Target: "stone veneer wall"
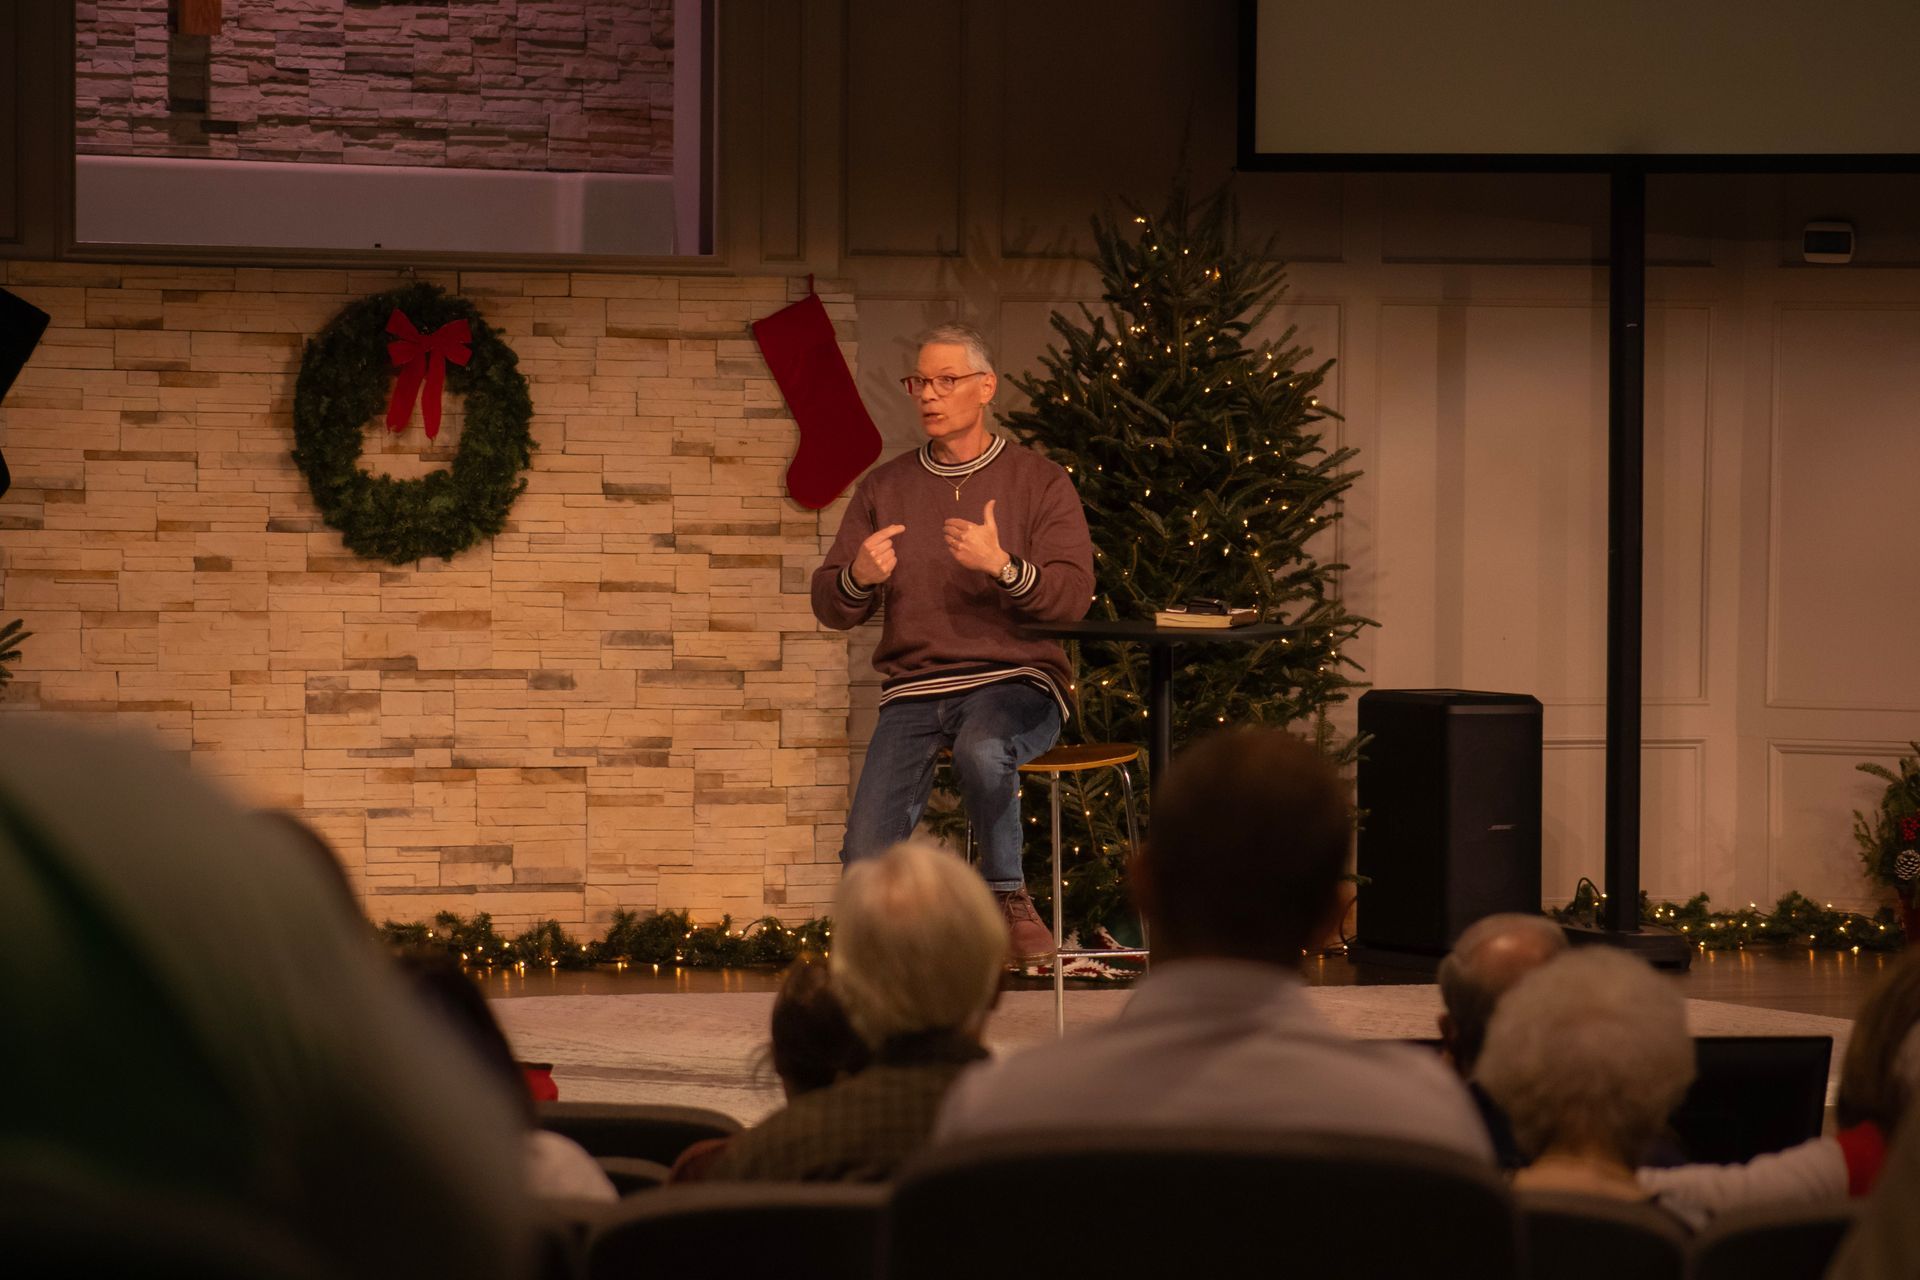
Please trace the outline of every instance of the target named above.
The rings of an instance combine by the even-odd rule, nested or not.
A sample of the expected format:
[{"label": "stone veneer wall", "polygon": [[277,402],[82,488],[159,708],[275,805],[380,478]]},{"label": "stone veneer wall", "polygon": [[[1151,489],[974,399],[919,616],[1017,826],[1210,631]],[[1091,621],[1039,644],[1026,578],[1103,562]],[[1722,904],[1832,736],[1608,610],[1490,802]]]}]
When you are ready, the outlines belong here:
[{"label": "stone veneer wall", "polygon": [[[516,350],[532,389],[538,450],[506,533],[452,561],[398,567],[354,557],[321,522],[291,458],[291,396],[303,341],[347,301],[397,283],[376,271],[126,266],[0,262],[0,282],[52,314],[54,324],[0,411],[0,439],[15,480],[0,502],[0,620],[21,615],[33,633],[0,710],[47,708],[152,733],[255,803],[295,808],[334,841],[375,919],[419,920],[442,908],[595,927],[616,908],[689,908],[698,918],[817,915],[831,898],[847,796],[848,638],[817,626],[807,600],[808,577],[841,510],[806,512],[783,495],[795,431],[746,325],[789,301],[787,280],[462,273],[434,279],[473,298]],[[370,423],[367,465],[409,475],[444,461],[458,436],[457,401],[432,452],[417,421],[399,438]],[[827,294],[837,326],[851,334],[852,300]]]},{"label": "stone veneer wall", "polygon": [[76,138],[81,153],[670,175],[672,171],[674,0],[438,0],[437,4],[363,0],[225,0],[221,33],[215,37],[170,36],[167,0],[80,0],[77,7]]}]

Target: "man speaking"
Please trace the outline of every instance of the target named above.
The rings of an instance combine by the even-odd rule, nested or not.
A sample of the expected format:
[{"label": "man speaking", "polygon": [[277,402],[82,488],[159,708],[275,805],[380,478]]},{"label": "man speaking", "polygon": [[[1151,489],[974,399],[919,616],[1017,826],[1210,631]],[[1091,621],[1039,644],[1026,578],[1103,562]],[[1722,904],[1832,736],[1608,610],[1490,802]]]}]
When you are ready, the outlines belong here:
[{"label": "man speaking", "polygon": [[991,432],[986,411],[998,387],[989,352],[976,330],[956,324],[937,327],[922,337],[915,372],[901,381],[918,406],[927,444],[874,468],[857,486],[830,552],[811,580],[813,611],[825,626],[846,630],[882,613],[882,633],[872,661],[884,678],[877,720],[847,823],[842,862],[873,856],[913,832],[929,800],[939,749],[951,748],[958,787],[981,848],[980,870],[1008,918],[1013,958],[1024,962],[1054,955],[1056,941],[1036,913],[1024,883],[1017,768],[1054,745],[1071,704],[1071,669],[1058,642],[1021,636],[1025,622],[1079,620],[1088,610],[1092,591],[1091,542],[1073,481],[1060,466]]}]

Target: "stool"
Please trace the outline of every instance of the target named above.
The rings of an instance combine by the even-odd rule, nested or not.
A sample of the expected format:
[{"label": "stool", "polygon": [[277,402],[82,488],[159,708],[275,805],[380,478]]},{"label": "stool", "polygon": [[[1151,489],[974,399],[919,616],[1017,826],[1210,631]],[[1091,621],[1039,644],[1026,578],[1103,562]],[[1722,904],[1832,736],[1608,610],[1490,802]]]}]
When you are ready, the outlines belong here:
[{"label": "stool", "polygon": [[1130,766],[1140,760],[1141,748],[1127,744],[1089,744],[1056,747],[1018,767],[1022,775],[1047,775],[1050,787],[1051,845],[1053,931],[1058,948],[1053,965],[1057,1033],[1064,1034],[1064,967],[1071,958],[1148,958],[1149,952],[1145,921],[1141,920],[1142,946],[1135,948],[1066,948],[1058,945],[1064,941],[1061,809],[1060,791],[1062,775],[1106,768],[1114,769],[1122,780],[1129,853],[1138,849],[1137,823]]}]

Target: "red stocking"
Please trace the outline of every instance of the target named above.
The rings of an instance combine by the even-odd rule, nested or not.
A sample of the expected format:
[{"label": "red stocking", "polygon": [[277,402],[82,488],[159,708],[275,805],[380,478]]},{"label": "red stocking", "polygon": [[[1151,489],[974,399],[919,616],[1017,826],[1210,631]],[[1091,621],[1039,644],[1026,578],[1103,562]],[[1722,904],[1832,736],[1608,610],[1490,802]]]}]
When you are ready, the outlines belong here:
[{"label": "red stocking", "polygon": [[795,501],[808,509],[821,509],[835,500],[881,452],[882,440],[859,396],[851,374],[837,346],[832,326],[819,296],[810,292],[806,298],[752,324],[754,335],[800,431],[800,444],[787,473],[787,488]]}]

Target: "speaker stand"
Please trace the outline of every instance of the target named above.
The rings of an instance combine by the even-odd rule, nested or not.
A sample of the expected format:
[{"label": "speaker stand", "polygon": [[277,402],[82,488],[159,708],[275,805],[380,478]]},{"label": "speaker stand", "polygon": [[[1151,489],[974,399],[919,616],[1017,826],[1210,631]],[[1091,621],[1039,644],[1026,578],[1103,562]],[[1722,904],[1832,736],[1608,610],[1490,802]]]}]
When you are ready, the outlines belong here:
[{"label": "speaker stand", "polygon": [[1347,958],[1353,965],[1364,965],[1403,970],[1431,975],[1436,971],[1445,954],[1423,950],[1374,944],[1363,939],[1356,939],[1347,945]]},{"label": "speaker stand", "polygon": [[1622,931],[1573,925],[1562,925],[1564,933],[1572,946],[1605,945],[1616,947],[1638,956],[1658,968],[1684,972],[1689,970],[1696,948],[1694,944],[1684,936],[1665,929],[1643,927],[1636,931]]}]

